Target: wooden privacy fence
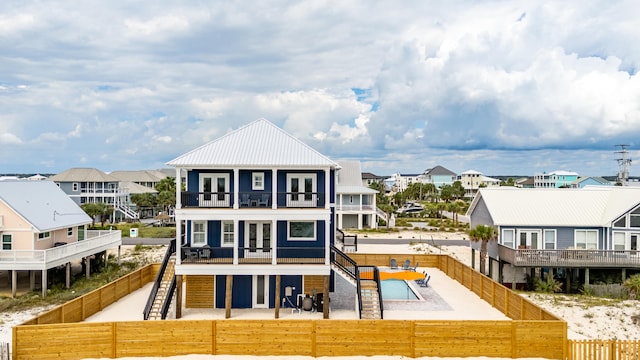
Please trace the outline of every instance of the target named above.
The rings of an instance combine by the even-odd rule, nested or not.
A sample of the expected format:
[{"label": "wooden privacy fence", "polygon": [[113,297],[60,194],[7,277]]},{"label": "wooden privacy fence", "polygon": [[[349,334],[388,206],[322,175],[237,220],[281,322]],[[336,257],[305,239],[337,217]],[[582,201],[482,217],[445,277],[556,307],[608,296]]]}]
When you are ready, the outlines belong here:
[{"label": "wooden privacy fence", "polygon": [[635,360],[640,359],[640,340],[568,340],[568,345],[567,360]]},{"label": "wooden privacy fence", "polygon": [[382,266],[389,266],[391,258],[400,259],[409,259],[412,264],[417,264],[421,267],[432,267],[440,269],[450,277],[463,285],[511,319],[516,320],[550,320],[563,321],[545,310],[484,275],[453,258],[447,255],[421,254],[348,254],[359,264]]},{"label": "wooden privacy fence", "polygon": [[558,321],[522,321],[370,320],[167,320],[163,321],[61,324],[14,327],[14,340],[19,345],[14,352],[15,359],[67,359],[160,356],[164,357],[191,354],[270,355],[345,356],[366,355],[393,355],[411,357],[437,356],[442,357],[463,357],[478,356],[514,358],[523,357],[538,357],[562,360],[566,334],[566,323]]},{"label": "wooden privacy fence", "polygon": [[[43,313],[32,319],[22,324],[25,325],[51,324],[66,323],[73,323],[83,321],[88,317],[93,315],[125,296],[138,289],[154,279],[159,267],[157,264],[151,264],[130,273],[104,286]],[[13,348],[16,348],[14,338]]]}]

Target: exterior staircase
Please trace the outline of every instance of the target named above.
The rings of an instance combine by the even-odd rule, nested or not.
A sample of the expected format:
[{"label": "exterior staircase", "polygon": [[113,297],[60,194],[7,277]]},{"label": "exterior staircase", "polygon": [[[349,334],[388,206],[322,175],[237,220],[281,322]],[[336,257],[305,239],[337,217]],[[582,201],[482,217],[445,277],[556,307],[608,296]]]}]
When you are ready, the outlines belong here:
[{"label": "exterior staircase", "polygon": [[361,319],[383,319],[383,302],[380,290],[380,277],[378,268],[375,266],[359,265],[345,253],[341,251],[335,246],[331,246],[331,265],[334,272],[348,281],[355,286],[357,290],[358,308],[359,314]]},{"label": "exterior staircase", "polygon": [[170,306],[174,299],[174,295],[176,287],[175,274],[176,250],[176,240],[173,238],[166,252],[162,264],[150,293],[143,312],[143,316],[144,320],[156,320],[165,319]]},{"label": "exterior staircase", "polygon": [[377,283],[373,280],[361,280],[360,285],[360,293],[362,306],[361,311],[361,319],[381,319],[382,315],[380,310],[381,306],[379,299],[379,291]]},{"label": "exterior staircase", "polygon": [[173,297],[174,293],[171,289],[172,282],[174,281],[175,269],[175,254],[170,257],[160,283],[155,297],[150,310],[148,320],[159,320],[164,319],[163,311],[163,306],[167,300],[168,297]]}]

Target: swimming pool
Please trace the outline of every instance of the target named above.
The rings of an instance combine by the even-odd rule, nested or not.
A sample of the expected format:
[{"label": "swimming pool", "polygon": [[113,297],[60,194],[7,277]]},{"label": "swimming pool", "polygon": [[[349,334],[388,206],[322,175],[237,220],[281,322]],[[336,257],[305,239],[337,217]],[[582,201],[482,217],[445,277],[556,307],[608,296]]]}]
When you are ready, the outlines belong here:
[{"label": "swimming pool", "polygon": [[392,279],[389,279],[381,281],[381,285],[382,295],[383,300],[418,300],[418,297],[411,288],[407,282],[403,280]]}]

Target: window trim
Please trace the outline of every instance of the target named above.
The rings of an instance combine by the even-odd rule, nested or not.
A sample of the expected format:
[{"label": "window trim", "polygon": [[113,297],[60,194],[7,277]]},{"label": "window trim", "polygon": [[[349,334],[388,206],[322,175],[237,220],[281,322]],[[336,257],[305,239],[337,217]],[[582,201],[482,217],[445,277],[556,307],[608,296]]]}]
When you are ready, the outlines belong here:
[{"label": "window trim", "polygon": [[[209,223],[205,220],[193,220],[191,226],[191,239],[190,246],[193,247],[202,247],[206,245],[207,245],[208,234],[207,233],[207,223]],[[196,234],[200,234],[202,233],[204,236],[204,242],[202,243],[195,243],[195,236]],[[200,231],[196,232],[195,227],[196,229],[196,224],[200,225],[201,223],[203,226],[203,231],[201,232]]]},{"label": "window trim", "polygon": [[67,237],[72,237],[73,235],[73,227],[69,227],[68,229],[67,227]]},{"label": "window trim", "polygon": [[[619,231],[614,231],[612,232],[611,241],[611,250],[618,251],[622,251],[627,250],[627,232]],[[617,235],[620,234],[623,236],[622,241],[622,249],[616,249],[616,235]]]},{"label": "window trim", "polygon": [[265,173],[263,172],[252,172],[252,190],[264,190],[265,188]]},{"label": "window trim", "polygon": [[[595,229],[575,229],[574,232],[574,240],[573,238],[574,248],[577,249],[594,250],[598,250],[599,248],[599,231]],[[596,239],[595,248],[588,248],[587,245],[587,236],[586,238],[587,233],[595,233],[596,235]],[[577,235],[580,231],[585,233],[585,247],[583,248],[578,247],[577,239]]]},{"label": "window trim", "polygon": [[[557,230],[555,229],[543,229],[542,233],[543,239],[543,249],[546,250],[556,250],[557,248]],[[547,248],[547,232],[553,233],[553,248],[551,249]]]},{"label": "window trim", "polygon": [[[502,229],[501,244],[504,246],[512,248],[512,249],[515,248],[516,233],[515,229]],[[504,242],[505,234],[508,233],[509,231],[512,235],[511,244],[511,246],[510,246]]]},{"label": "window trim", "polygon": [[38,240],[43,240],[50,239],[51,237],[51,233],[48,231],[44,232],[38,233]]},{"label": "window trim", "polygon": [[79,183],[77,182],[73,182],[72,185],[72,191],[74,192],[78,192],[79,188]]},{"label": "window trim", "polygon": [[[294,221],[287,221],[287,240],[290,241],[316,241],[317,239],[317,222],[314,220],[298,220]],[[313,224],[313,236],[311,237],[292,237],[291,234],[291,225],[294,223],[309,223]]]},{"label": "window trim", "polygon": [[[235,226],[234,221],[223,220],[222,222],[221,220],[221,247],[234,247],[235,241]],[[225,235],[229,235],[230,233],[231,237],[231,243],[229,243],[225,242]],[[226,231],[225,229],[225,225],[227,225],[230,224],[232,228],[231,227],[231,232]]]},{"label": "window trim", "polygon": [[[11,233],[2,233],[1,237],[0,238],[0,251],[9,251],[13,250],[13,234]],[[10,248],[9,249],[5,249],[4,246],[5,244],[4,239],[6,235],[10,240],[8,243],[10,246]]]}]

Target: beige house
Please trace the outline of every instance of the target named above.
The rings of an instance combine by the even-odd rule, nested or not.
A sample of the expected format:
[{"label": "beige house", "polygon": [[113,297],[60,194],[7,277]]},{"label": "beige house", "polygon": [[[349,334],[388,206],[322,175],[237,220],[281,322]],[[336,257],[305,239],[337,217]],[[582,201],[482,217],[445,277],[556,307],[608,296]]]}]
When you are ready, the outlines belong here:
[{"label": "beige house", "polygon": [[41,271],[42,295],[46,296],[47,282],[47,270],[60,266],[66,266],[66,286],[70,287],[70,262],[86,258],[88,262],[91,256],[108,249],[121,246],[121,231],[87,231],[86,226],[91,223],[91,218],[52,181],[31,181],[9,180],[0,182],[0,238],[2,246],[0,250],[0,271],[8,272],[12,286],[12,296],[16,295],[18,272],[25,271],[29,273],[31,291],[35,288],[36,273]]}]

